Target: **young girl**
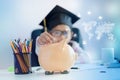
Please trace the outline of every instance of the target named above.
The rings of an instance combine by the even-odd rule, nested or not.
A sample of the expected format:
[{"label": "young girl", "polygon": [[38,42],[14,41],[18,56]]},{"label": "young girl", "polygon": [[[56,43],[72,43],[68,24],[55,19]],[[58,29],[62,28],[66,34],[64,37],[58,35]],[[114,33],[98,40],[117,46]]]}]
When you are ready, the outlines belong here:
[{"label": "young girl", "polygon": [[[78,17],[72,13],[64,9],[59,6],[57,6],[45,17],[44,21],[41,22],[40,25],[45,26],[47,27],[47,31],[44,32],[37,37],[36,44],[36,52],[38,55],[39,49],[39,47],[42,45],[55,43],[59,42],[64,39],[66,39],[68,44],[72,44],[71,45],[76,53],[77,55],[78,53],[78,59],[76,63],[84,63],[88,62],[87,60],[88,56],[87,55],[82,48],[80,48],[79,44],[77,42],[73,41],[71,41],[72,35],[72,24],[73,24],[80,18]],[[46,18],[46,23],[45,21]]]}]

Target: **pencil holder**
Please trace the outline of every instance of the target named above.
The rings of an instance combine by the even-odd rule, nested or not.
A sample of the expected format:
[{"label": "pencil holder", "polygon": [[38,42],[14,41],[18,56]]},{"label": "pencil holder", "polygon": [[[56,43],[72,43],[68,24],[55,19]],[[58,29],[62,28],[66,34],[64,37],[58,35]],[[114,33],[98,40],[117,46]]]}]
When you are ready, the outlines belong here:
[{"label": "pencil holder", "polygon": [[14,57],[14,73],[17,74],[27,74],[31,73],[31,54],[32,50],[31,52],[32,46],[32,40],[29,40],[25,39],[22,43],[20,39],[16,40],[16,38],[14,41],[10,41],[10,44],[13,51]]},{"label": "pencil holder", "polygon": [[31,73],[31,61],[30,56],[31,58],[31,53],[14,53],[14,73],[17,74],[27,74]]}]

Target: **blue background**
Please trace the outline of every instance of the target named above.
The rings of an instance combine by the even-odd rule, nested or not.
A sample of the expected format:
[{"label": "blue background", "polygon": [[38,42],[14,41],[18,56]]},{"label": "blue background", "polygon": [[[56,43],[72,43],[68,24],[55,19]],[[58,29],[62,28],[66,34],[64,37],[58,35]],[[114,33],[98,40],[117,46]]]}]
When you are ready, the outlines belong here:
[{"label": "blue background", "polygon": [[[41,28],[42,27],[38,25],[39,23],[48,13],[56,4],[58,4],[63,7],[71,11],[81,17],[81,19],[73,25],[81,30],[81,32],[83,39],[83,43],[88,54],[90,58],[91,62],[96,61],[101,59],[101,48],[111,48],[119,46],[120,42],[120,25],[119,21],[120,13],[119,6],[120,8],[120,0],[0,0],[0,69],[4,68],[8,68],[8,67],[13,65],[13,54],[9,43],[11,39],[12,40],[20,38],[23,40],[26,38],[29,39],[32,31],[33,30],[37,28]],[[105,32],[103,28],[105,28],[106,24],[107,25],[113,29],[109,30],[111,29],[108,29],[108,32]],[[85,29],[87,28],[92,28],[90,29]],[[90,37],[90,35],[91,33],[92,37]],[[101,33],[101,37],[100,35]]]}]

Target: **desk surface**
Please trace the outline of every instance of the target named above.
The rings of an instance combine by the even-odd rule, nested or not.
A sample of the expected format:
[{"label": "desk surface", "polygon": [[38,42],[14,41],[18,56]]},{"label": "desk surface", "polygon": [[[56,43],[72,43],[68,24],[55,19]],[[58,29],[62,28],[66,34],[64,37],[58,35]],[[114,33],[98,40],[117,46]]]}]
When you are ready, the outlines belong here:
[{"label": "desk surface", "polygon": [[32,69],[34,72],[30,74],[20,75],[16,75],[12,72],[8,72],[7,70],[0,70],[0,80],[120,80],[120,68],[104,68],[106,67],[90,64],[84,64],[80,65],[75,65],[77,66],[81,69],[71,69],[69,74],[63,74],[57,73],[53,75],[46,75],[45,76],[44,71],[45,70],[41,69],[38,71],[35,70],[39,67],[32,68]]}]

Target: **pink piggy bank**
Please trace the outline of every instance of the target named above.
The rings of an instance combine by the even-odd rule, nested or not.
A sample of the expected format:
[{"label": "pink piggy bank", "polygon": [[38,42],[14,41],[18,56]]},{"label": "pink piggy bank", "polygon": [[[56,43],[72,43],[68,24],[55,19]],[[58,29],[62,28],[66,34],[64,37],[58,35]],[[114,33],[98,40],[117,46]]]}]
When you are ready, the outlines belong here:
[{"label": "pink piggy bank", "polygon": [[62,40],[61,42],[50,44],[45,45],[41,46],[39,51],[40,51],[38,55],[39,63],[46,72],[44,73],[47,75],[52,74],[57,71],[63,73],[61,74],[65,74],[69,72],[68,71],[74,63],[76,59],[77,56],[74,51],[72,47],[67,44],[65,40]]}]

